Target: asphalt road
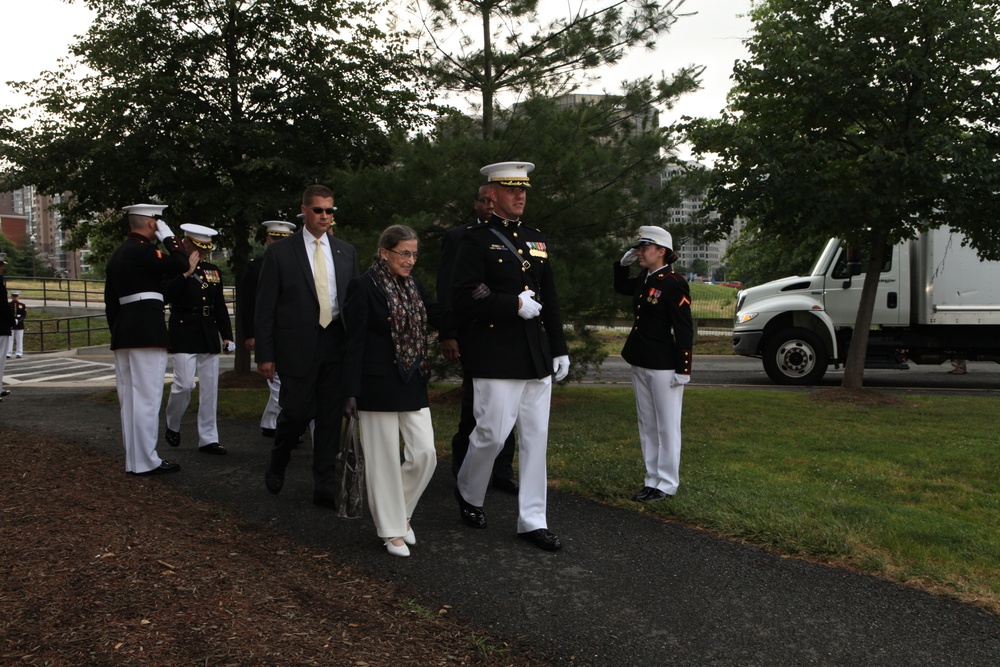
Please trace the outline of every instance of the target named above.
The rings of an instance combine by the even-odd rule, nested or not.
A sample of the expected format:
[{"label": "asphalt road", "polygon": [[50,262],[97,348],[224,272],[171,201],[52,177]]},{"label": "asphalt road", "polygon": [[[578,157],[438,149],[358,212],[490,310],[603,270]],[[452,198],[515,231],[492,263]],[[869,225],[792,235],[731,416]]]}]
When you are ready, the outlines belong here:
[{"label": "asphalt road", "polygon": [[[12,359],[7,362],[4,378],[5,384],[12,390],[19,386],[114,387],[113,357],[106,346],[42,354],[31,354],[21,359]],[[865,387],[891,390],[896,392],[966,394],[1000,392],[1000,365],[992,362],[968,362],[969,374],[958,376],[949,374],[950,364],[917,366],[911,364],[908,370],[866,369],[864,381]],[[808,388],[782,387],[773,383],[766,375],[759,359],[731,356],[703,356],[695,354],[691,387],[721,387],[807,391]],[[630,384],[630,366],[616,355],[607,358],[601,368],[589,374],[582,382],[588,384]],[[835,387],[840,385],[843,375],[842,370],[829,370],[819,386]],[[233,369],[234,356],[222,354],[219,364],[223,372]],[[171,370],[168,357],[168,379]]]},{"label": "asphalt road", "polygon": [[[951,363],[936,365],[910,365],[908,370],[866,369],[864,375],[864,386],[868,388],[889,389],[900,392],[927,393],[963,393],[978,394],[1000,391],[1000,364],[989,362],[968,362],[968,375],[950,375]],[[810,388],[784,387],[774,384],[767,376],[759,359],[731,356],[700,356],[695,354],[690,387],[724,387],[808,391]],[[617,356],[607,358],[601,369],[584,381],[590,383],[630,383],[630,366]],[[828,371],[818,387],[838,387],[843,379],[843,369]]]}]

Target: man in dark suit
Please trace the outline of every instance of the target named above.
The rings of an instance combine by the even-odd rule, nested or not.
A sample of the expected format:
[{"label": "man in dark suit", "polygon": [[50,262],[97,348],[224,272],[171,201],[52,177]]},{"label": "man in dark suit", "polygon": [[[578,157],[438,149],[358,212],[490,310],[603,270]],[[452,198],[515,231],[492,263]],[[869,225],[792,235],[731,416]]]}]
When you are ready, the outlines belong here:
[{"label": "man in dark suit", "polygon": [[280,406],[270,463],[265,474],[266,489],[273,494],[280,493],[291,451],[311,420],[315,420],[313,450],[314,504],[335,509],[335,460],[339,450],[344,357],[346,334],[340,315],[342,292],[352,278],[360,273],[356,251],[353,246],[334,237],[330,231],[334,223],[334,196],[330,189],[322,185],[311,185],[302,196],[303,230],[269,246],[264,254],[255,308],[255,358],[259,372],[268,380],[281,373]]},{"label": "man in dark suit", "polygon": [[[546,528],[546,454],[552,381],[564,380],[569,370],[569,360],[545,235],[521,223],[532,163],[508,162],[485,166],[480,172],[487,176],[494,212],[488,223],[467,231],[461,240],[454,267],[453,309],[458,316],[468,319],[468,331],[462,342],[462,357],[473,382],[476,427],[470,438],[469,450],[457,478],[456,496],[462,520],[471,527],[486,528],[486,520],[482,509],[495,458],[512,428],[517,425],[520,453],[517,534],[522,538],[547,551],[562,548],[559,539]],[[489,296],[476,298],[482,284],[489,289]]]},{"label": "man in dark suit", "polygon": [[[488,222],[493,212],[493,202],[489,195],[489,185],[484,184],[478,188],[474,204],[475,216],[472,221],[449,230],[444,234],[437,278],[437,300],[451,315],[452,285],[452,276],[455,258],[460,240],[467,231]],[[452,473],[457,476],[469,448],[469,438],[476,425],[473,409],[473,398],[472,379],[463,365],[463,391],[459,427],[452,439]],[[513,463],[516,446],[515,434],[511,432],[506,439],[503,448],[494,463],[491,481],[494,487],[509,493],[518,494],[519,487],[514,476]],[[461,339],[468,323],[449,316],[449,327],[439,333],[442,355],[451,362],[461,363]]]},{"label": "man in dark suit", "polygon": [[219,442],[217,411],[220,352],[233,352],[233,334],[219,267],[202,258],[213,250],[216,230],[201,225],[185,224],[180,227],[185,233],[183,241],[185,250],[195,259],[184,273],[167,281],[165,285],[165,297],[170,306],[169,330],[170,348],[173,355],[173,380],[165,413],[166,428],[165,439],[172,448],[181,445],[181,422],[197,382],[199,389],[199,402],[197,420],[199,452],[222,456],[228,452]]},{"label": "man in dark suit", "polygon": [[[237,314],[241,322],[245,348],[252,353],[255,348],[254,321],[256,296],[263,257],[256,257],[249,262],[239,285],[236,297],[237,303]],[[261,433],[264,437],[273,438],[275,434],[277,417],[280,411],[279,403],[280,379],[276,374],[272,380],[268,380],[269,398],[260,421]],[[261,224],[267,229],[265,240],[265,248],[275,242],[291,235],[297,229],[294,223],[277,220],[270,220]]]},{"label": "man in dark suit", "polygon": [[[180,469],[178,464],[161,460],[156,451],[159,429],[159,412],[161,404],[169,341],[164,315],[163,278],[181,274],[188,269],[192,260],[185,252],[171,230],[159,217],[167,206],[140,204],[126,207],[130,231],[124,243],[115,250],[106,265],[105,303],[107,319],[111,333],[111,348],[114,353],[117,391],[121,407],[122,432],[126,454],[126,471],[140,475],[172,473]],[[165,253],[151,242],[157,237],[169,252]]]}]

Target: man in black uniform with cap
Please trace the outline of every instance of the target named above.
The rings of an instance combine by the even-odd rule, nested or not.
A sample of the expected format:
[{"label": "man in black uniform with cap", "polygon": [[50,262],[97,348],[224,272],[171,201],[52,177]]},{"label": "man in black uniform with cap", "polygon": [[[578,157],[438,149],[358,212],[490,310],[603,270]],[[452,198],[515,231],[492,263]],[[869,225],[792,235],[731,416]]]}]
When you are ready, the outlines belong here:
[{"label": "man in black uniform with cap", "polygon": [[203,225],[185,224],[180,227],[185,233],[183,243],[191,258],[188,271],[165,282],[165,297],[170,306],[169,332],[170,346],[174,361],[173,380],[166,410],[166,441],[172,448],[180,445],[181,419],[188,406],[197,375],[199,387],[198,432],[199,452],[223,456],[228,451],[219,444],[217,409],[220,352],[233,352],[232,328],[223,290],[221,272],[217,266],[201,258],[211,252],[216,231]]},{"label": "man in black uniform with cap", "polygon": [[[461,363],[461,340],[467,324],[463,319],[454,317],[451,307],[452,295],[452,276],[455,258],[460,240],[467,231],[488,222],[493,212],[493,202],[489,195],[490,186],[485,184],[478,188],[474,205],[475,215],[470,222],[448,230],[443,236],[441,257],[438,269],[437,288],[437,300],[449,313],[449,327],[440,332],[439,337],[443,356],[449,361]],[[461,411],[458,429],[452,439],[452,473],[457,476],[469,448],[469,438],[475,426],[472,379],[463,367],[463,375]],[[516,440],[513,430],[505,440],[504,446],[494,463],[491,481],[493,487],[515,495],[519,489],[512,469],[516,446]]]},{"label": "man in black uniform with cap", "polygon": [[[539,230],[521,224],[529,183],[527,175],[535,165],[525,162],[507,162],[488,165],[480,171],[487,176],[494,212],[488,223],[469,230],[462,238],[455,262],[453,308],[457,315],[470,321],[462,348],[465,366],[473,380],[475,429],[470,437],[469,450],[457,478],[456,494],[462,520],[471,527],[486,528],[486,519],[482,509],[495,458],[512,428],[517,426],[520,454],[517,534],[522,538],[547,551],[562,548],[559,539],[547,529],[546,508],[547,475],[546,455],[552,382],[566,378],[570,363],[559,311],[554,278],[545,237]],[[477,299],[477,292],[484,283],[490,295]]]},{"label": "man in black uniform with cap", "polygon": [[11,294],[11,301],[10,305],[14,318],[14,323],[12,329],[12,348],[8,349],[7,358],[11,357],[12,352],[16,358],[21,358],[24,352],[23,343],[27,308],[24,303],[20,301],[20,293],[14,290]]},{"label": "man in black uniform with cap", "polygon": [[6,253],[0,253],[0,298],[5,307],[0,307],[0,401],[10,394],[9,390],[3,389],[3,376],[6,359],[10,350],[12,331],[14,324],[14,318],[13,311],[7,306],[8,298],[4,275],[6,270]]},{"label": "man in black uniform with cap", "polygon": [[[255,304],[263,257],[251,259],[240,282],[237,294],[237,314],[240,319],[245,348],[250,352],[254,351],[256,346],[255,331]],[[280,412],[279,398],[280,394],[280,379],[276,373],[272,379],[267,380],[269,391],[269,397],[260,421],[261,434],[265,437],[274,438],[276,431],[277,418]],[[297,226],[293,223],[279,220],[270,220],[261,224],[267,229],[265,240],[265,248],[278,241],[288,237],[295,231]]]},{"label": "man in black uniform with cap", "polygon": [[[123,438],[126,454],[126,471],[140,475],[172,473],[179,470],[178,464],[161,460],[156,451],[160,410],[169,341],[164,315],[163,278],[181,274],[188,269],[190,260],[171,230],[160,218],[165,205],[140,204],[126,207],[130,231],[124,243],[115,250],[107,264],[104,300],[115,360],[117,391],[120,403]],[[160,250],[153,243],[154,238],[160,239],[167,251]]]}]

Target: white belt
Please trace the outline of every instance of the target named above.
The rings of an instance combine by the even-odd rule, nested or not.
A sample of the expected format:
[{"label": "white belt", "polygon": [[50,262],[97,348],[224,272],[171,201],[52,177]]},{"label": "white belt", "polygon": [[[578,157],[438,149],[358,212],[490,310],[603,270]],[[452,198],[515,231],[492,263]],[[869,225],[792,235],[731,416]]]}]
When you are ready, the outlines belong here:
[{"label": "white belt", "polygon": [[119,298],[119,304],[124,305],[142,300],[152,300],[163,301],[163,294],[156,292],[141,292]]}]

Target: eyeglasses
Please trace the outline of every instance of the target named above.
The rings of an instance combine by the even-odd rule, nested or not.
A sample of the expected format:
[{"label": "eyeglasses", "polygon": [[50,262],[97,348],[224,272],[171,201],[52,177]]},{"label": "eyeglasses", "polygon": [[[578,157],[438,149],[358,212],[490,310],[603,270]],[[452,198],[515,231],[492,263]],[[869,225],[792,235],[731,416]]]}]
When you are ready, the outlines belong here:
[{"label": "eyeglasses", "polygon": [[479,203],[487,204],[488,203],[492,203],[492,199],[488,197],[480,197],[482,198],[478,198],[475,200]]},{"label": "eyeglasses", "polygon": [[311,207],[311,210],[314,214],[319,215],[325,213],[328,215],[333,215],[337,209],[337,207],[326,208],[318,207]]},{"label": "eyeglasses", "polygon": [[419,252],[403,251],[401,252],[390,249],[386,249],[390,252],[392,252],[398,255],[405,260],[412,260],[416,261],[419,256]]}]

